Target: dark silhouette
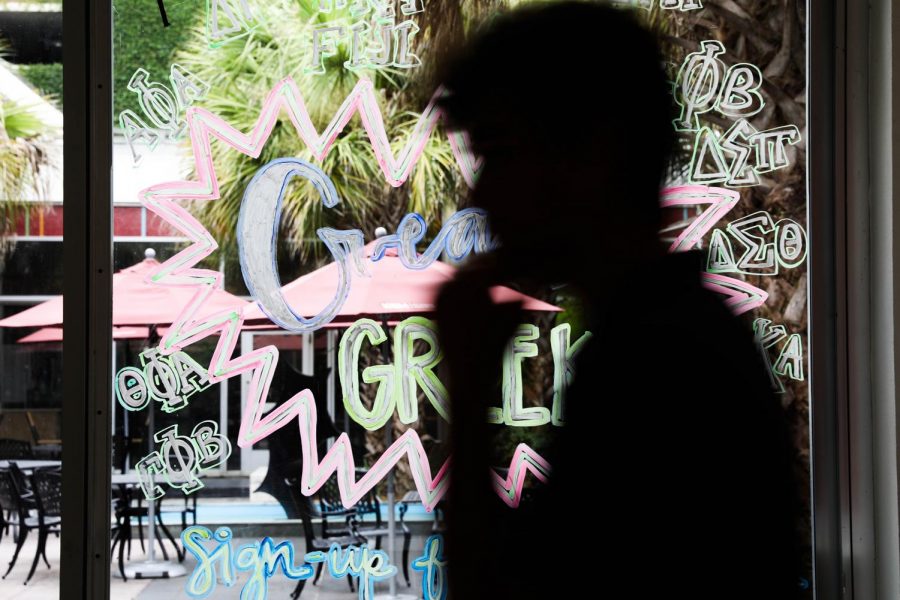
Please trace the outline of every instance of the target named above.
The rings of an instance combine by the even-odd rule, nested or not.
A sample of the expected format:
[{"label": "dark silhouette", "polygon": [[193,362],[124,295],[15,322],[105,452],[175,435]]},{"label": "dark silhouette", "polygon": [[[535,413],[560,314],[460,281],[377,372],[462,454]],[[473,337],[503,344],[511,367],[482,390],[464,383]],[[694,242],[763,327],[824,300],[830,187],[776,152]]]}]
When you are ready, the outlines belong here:
[{"label": "dark silhouette", "polygon": [[[563,3],[519,10],[499,19],[456,58],[441,75],[449,93],[443,104],[454,125],[469,132],[474,149],[486,162],[470,201],[488,211],[502,248],[469,264],[442,290],[438,311],[452,402],[453,467],[448,512],[449,591],[454,598],[549,598],[576,584],[586,597],[760,599],[796,597],[799,587],[799,555],[795,532],[798,504],[791,474],[791,452],[785,420],[747,326],[731,315],[717,296],[701,286],[702,257],[695,252],[669,256],[660,241],[659,189],[674,141],[672,100],[656,40],[626,12],[588,3]],[[586,301],[593,338],[577,359],[576,379],[567,397],[566,422],[546,455],[554,467],[548,485],[536,485],[530,502],[516,510],[508,509],[490,488],[493,427],[485,422],[485,407],[497,404],[502,349],[517,323],[530,321],[514,306],[492,304],[486,290],[496,283],[570,286]]]}]

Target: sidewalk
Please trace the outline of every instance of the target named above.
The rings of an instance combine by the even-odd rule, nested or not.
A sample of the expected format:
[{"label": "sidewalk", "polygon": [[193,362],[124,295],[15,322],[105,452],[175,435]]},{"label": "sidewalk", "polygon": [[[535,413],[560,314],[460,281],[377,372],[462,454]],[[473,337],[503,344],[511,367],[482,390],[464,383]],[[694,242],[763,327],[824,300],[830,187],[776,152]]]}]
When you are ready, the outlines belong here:
[{"label": "sidewalk", "polygon": [[[41,560],[32,579],[27,586],[23,585],[32,563],[37,544],[37,535],[33,531],[29,536],[19,555],[15,566],[5,580],[0,580],[0,597],[4,600],[50,600],[59,598],[60,543],[58,538],[51,536],[47,543],[47,557],[50,564],[50,570]],[[142,591],[150,585],[150,581],[134,581],[124,582],[119,579],[114,579],[111,583],[111,598],[117,600],[132,600],[138,598]],[[14,552],[15,545],[11,537],[4,535],[0,545],[0,575],[5,572]],[[139,544],[135,544],[137,551],[141,555]],[[185,598],[187,597],[182,588],[181,593]]]}]

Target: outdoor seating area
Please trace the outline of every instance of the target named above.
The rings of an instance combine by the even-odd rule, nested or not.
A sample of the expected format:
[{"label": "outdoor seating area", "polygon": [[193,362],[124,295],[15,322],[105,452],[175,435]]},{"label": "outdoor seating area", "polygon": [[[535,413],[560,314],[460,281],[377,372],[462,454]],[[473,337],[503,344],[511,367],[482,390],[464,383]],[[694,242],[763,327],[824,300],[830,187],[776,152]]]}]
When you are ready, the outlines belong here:
[{"label": "outdoor seating area", "polygon": [[[390,531],[386,524],[385,507],[377,494],[372,493],[351,509],[344,509],[337,499],[336,485],[332,481],[315,497],[301,494],[296,478],[287,478],[285,482],[299,519],[286,519],[285,510],[272,501],[254,525],[253,504],[235,499],[208,498],[196,496],[154,501],[154,528],[150,527],[148,506],[137,483],[120,483],[130,478],[113,474],[114,490],[111,509],[110,537],[115,585],[124,594],[116,597],[163,598],[172,584],[168,580],[126,576],[126,566],[146,562],[151,542],[157,554],[190,570],[196,560],[171,531],[180,531],[192,525],[225,521],[232,523],[242,519],[251,523],[241,533],[251,538],[269,534],[281,539],[295,539],[304,552],[326,552],[335,544],[343,549],[365,545],[378,549],[385,548]],[[5,567],[0,592],[12,585],[33,587],[34,595],[20,597],[39,598],[44,585],[58,576],[59,536],[62,523],[60,511],[61,463],[8,456],[0,461],[0,558]],[[425,536],[441,532],[443,515],[440,509],[429,515],[420,510],[415,512],[413,528],[403,519],[419,501],[415,492],[409,492],[395,508],[397,520],[396,556],[402,556],[402,581],[411,592],[421,586],[409,573],[410,551],[421,551]],[[320,562],[309,590],[302,579],[289,593],[292,598],[354,598],[357,592],[354,578],[348,574],[343,593],[331,577],[323,577],[323,566]]]},{"label": "outdoor seating area", "polygon": [[[151,511],[135,474],[112,473],[113,493],[111,500],[110,545],[114,574],[123,590],[133,590],[134,596],[153,598],[163,581],[127,574],[126,567],[147,561],[152,545],[157,556],[190,569],[195,559],[187,553],[179,537],[180,532],[193,525],[247,522],[241,534],[256,537],[263,535],[298,539],[298,546],[306,552],[326,552],[335,544],[344,549],[366,545],[375,549],[385,549],[390,533],[387,516],[389,509],[374,489],[351,509],[342,506],[336,481],[333,477],[313,498],[302,494],[296,477],[286,477],[284,481],[291,505],[284,505],[266,494],[268,502],[253,504],[246,498],[219,498],[197,494],[155,500],[150,527]],[[0,560],[4,566],[0,591],[11,585],[32,586],[38,599],[43,585],[58,576],[59,536],[61,529],[61,461],[37,459],[29,440],[0,439]],[[442,532],[443,513],[440,507],[432,514],[423,512],[417,492],[407,492],[394,508],[397,557],[403,557],[397,565],[406,588],[414,589],[417,585],[409,570],[411,550],[424,543],[424,536]],[[353,576],[347,575],[343,594],[324,573],[320,562],[310,583],[314,591],[307,590],[303,579],[290,592],[290,597],[337,598],[354,596],[357,591]],[[420,507],[413,511],[413,523],[407,520],[411,507]],[[357,477],[365,476],[365,469],[358,469]],[[33,586],[36,574],[40,585]],[[287,519],[289,512],[298,518]]]},{"label": "outdoor seating area", "polygon": [[2,542],[3,532],[15,547],[2,579],[9,577],[16,565],[26,541],[33,532],[37,540],[28,573],[24,580],[26,584],[31,580],[41,558],[49,570],[50,564],[47,558],[47,547],[51,534],[57,539],[61,529],[61,494],[62,484],[60,463],[51,461],[11,460],[0,460],[0,536]]},{"label": "outdoor seating area", "polygon": [[[395,478],[393,473],[347,508],[343,504],[337,476],[330,477],[312,497],[302,494],[297,478],[303,458],[296,428],[285,427],[270,435],[268,450],[240,450],[240,462],[223,458],[200,478],[197,474],[199,437],[190,442],[170,416],[173,412],[182,420],[204,416],[205,440],[215,439],[233,417],[227,382],[211,386],[201,367],[186,353],[162,358],[153,347],[168,331],[192,293],[185,288],[156,286],[147,277],[161,267],[154,250],[147,248],[143,260],[113,275],[113,349],[129,378],[114,383],[110,523],[111,576],[125,584],[181,575],[191,570],[191,558],[180,536],[190,526],[225,526],[256,538],[268,537],[273,524],[278,532],[272,539],[299,537],[305,555],[328,552],[334,546],[346,552],[365,547],[380,552],[394,539],[394,550],[388,554],[397,568],[396,584],[403,588],[415,585],[411,570],[414,534],[441,534],[442,504],[430,515],[425,515],[419,498],[407,479],[400,502],[394,495]],[[321,449],[344,433],[355,456],[366,456],[371,439],[350,412],[338,402],[351,382],[337,370],[337,342],[361,318],[375,315],[389,333],[414,316],[415,327],[434,327],[419,316],[434,314],[434,296],[441,285],[452,278],[455,266],[437,261],[418,271],[405,268],[395,248],[378,249],[378,238],[361,250],[372,276],[352,288],[329,330],[307,336],[283,335],[258,307],[224,290],[215,290],[210,301],[217,310],[237,310],[245,312],[244,344],[277,341],[286,357],[294,353],[302,367],[300,371],[288,364],[275,374],[270,392],[272,400],[286,397],[301,389],[313,390],[320,422],[315,435]],[[52,445],[38,425],[52,419],[53,413],[25,410],[5,414],[7,428],[26,438],[1,441],[13,469],[46,454]],[[18,340],[21,345],[61,344],[62,298],[54,297],[0,321],[0,327],[36,328],[36,332]],[[295,302],[324,301],[341,276],[338,264],[332,262],[283,286],[284,295]],[[534,314],[559,312],[556,306],[499,285],[493,290],[501,301],[517,301]],[[160,458],[153,468],[156,483],[168,482],[170,492],[150,500],[147,463],[158,449]],[[443,421],[433,416],[419,424],[438,450],[445,431]],[[38,501],[29,495],[16,499],[24,519],[41,520]],[[385,346],[370,349],[370,357],[390,364],[396,351]],[[37,554],[46,554],[48,525],[39,526]],[[294,599],[310,592],[303,578],[290,591]],[[320,562],[310,583],[315,587],[323,581],[324,563]],[[253,522],[252,513],[269,511],[268,522]],[[366,480],[369,466],[355,468],[355,479]],[[347,574],[347,593],[357,593],[354,577]],[[247,405],[247,390],[243,387],[235,405]],[[191,481],[200,487],[187,494],[179,489]],[[29,528],[14,529],[23,546]],[[219,397],[219,413],[206,408]],[[159,443],[182,444],[163,451]],[[263,505],[252,501],[254,496],[265,499]],[[253,485],[247,481],[259,473]]]}]

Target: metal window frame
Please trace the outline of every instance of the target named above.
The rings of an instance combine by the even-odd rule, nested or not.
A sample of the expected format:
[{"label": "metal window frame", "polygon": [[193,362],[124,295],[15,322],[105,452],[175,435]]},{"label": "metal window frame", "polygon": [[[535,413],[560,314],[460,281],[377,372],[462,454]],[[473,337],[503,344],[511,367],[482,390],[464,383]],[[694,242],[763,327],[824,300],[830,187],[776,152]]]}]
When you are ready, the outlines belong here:
[{"label": "metal window frame", "polygon": [[900,146],[900,127],[894,123],[894,115],[900,114],[900,49],[893,39],[900,39],[900,12],[890,0],[878,0],[871,3],[869,32],[869,82],[870,174],[871,245],[872,259],[872,345],[874,357],[871,363],[873,392],[872,413],[872,464],[871,543],[873,562],[870,572],[875,584],[876,598],[900,598],[900,510],[898,506],[898,425],[896,401],[896,377],[898,356],[894,350],[894,340],[898,338],[897,325],[900,321],[900,308],[895,303],[897,281],[893,266],[900,263],[900,238],[893,235],[896,222],[895,211],[900,187],[894,185],[895,173],[900,177],[900,154],[893,149]]},{"label": "metal window frame", "polygon": [[109,412],[111,404],[112,258],[112,210],[111,193],[112,139],[112,2],[108,0],[67,0],[63,11],[64,61],[64,195],[67,209],[64,215],[64,387],[66,391],[63,407],[63,492],[60,577],[60,597],[106,600],[110,597],[110,507],[111,431]]},{"label": "metal window frame", "polygon": [[838,11],[843,12],[839,2],[810,2],[808,16],[808,103],[807,118],[808,138],[816,141],[807,145],[808,198],[817,201],[808,201],[809,269],[809,321],[811,462],[813,511],[814,585],[817,600],[836,600],[843,597],[844,573],[849,572],[842,560],[846,550],[842,544],[846,500],[840,483],[846,479],[846,447],[839,442],[847,437],[841,430],[847,420],[840,417],[840,406],[846,406],[845,369],[846,352],[841,352],[838,340],[845,339],[844,319],[846,299],[838,291],[845,288],[845,268],[843,210],[845,195],[838,186],[844,172],[839,166],[845,158],[838,151],[843,130],[838,106],[843,100],[838,95]]},{"label": "metal window frame", "polygon": [[900,139],[900,126],[894,124],[894,105],[900,109],[900,77],[894,76],[900,60],[900,49],[893,42],[893,33],[900,30],[900,13],[894,13],[891,0],[809,2],[809,54],[808,155],[810,266],[811,438],[816,600],[848,599],[877,600],[900,597],[900,534],[898,500],[897,354],[894,349],[900,315],[893,291],[899,282],[893,266],[900,263],[900,237],[894,237],[894,172],[900,174],[900,164],[892,149]]}]

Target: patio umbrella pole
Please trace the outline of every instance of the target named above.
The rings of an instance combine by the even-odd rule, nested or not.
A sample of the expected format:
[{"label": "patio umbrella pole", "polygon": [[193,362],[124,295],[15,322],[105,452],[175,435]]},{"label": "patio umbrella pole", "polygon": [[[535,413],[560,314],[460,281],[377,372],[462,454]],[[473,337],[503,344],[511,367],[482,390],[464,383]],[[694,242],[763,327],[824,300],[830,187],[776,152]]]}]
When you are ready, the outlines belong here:
[{"label": "patio umbrella pole", "polygon": [[117,422],[116,415],[116,404],[117,404],[115,392],[115,375],[117,371],[116,366],[116,350],[117,350],[115,338],[112,341],[111,364],[111,372],[113,375],[111,384],[112,390],[111,397],[111,431],[114,439],[115,439]]},{"label": "patio umbrella pole", "polygon": [[[388,540],[389,547],[393,553],[395,549],[396,534],[395,529],[395,499],[394,476],[394,470],[392,469],[388,472],[387,483],[387,493],[389,509],[388,520],[388,529],[389,533]],[[389,423],[385,433],[385,447],[388,448],[393,441],[393,419]],[[396,576],[389,579],[389,593],[390,597],[396,597]]]},{"label": "patio umbrella pole", "polygon": [[[148,551],[147,562],[151,564],[155,563],[155,541],[156,537],[155,518],[155,500],[148,499]],[[148,433],[150,452],[153,452],[153,442],[155,431],[155,412],[152,400],[149,406]],[[154,475],[151,470],[149,473],[150,479],[150,490],[154,490]]]},{"label": "patio umbrella pole", "polygon": [[[156,532],[155,519],[155,500],[148,498],[148,555],[145,561],[135,564],[130,564],[124,568],[126,576],[136,579],[167,578],[185,576],[187,571],[182,565],[167,561],[157,561],[155,553]],[[155,402],[151,401],[148,407],[148,446],[151,454],[154,450],[155,418]],[[149,488],[154,490],[154,479],[153,472],[149,471]],[[155,325],[150,327],[150,336],[158,341]]]},{"label": "patio umbrella pole", "polygon": [[[394,468],[388,472],[386,480],[388,508],[388,540],[389,556],[395,552],[396,546],[396,534],[395,503]],[[376,595],[376,599],[408,600],[415,600],[413,595],[398,595],[396,580],[400,570],[398,565],[398,574],[388,579],[389,587],[389,593]],[[390,419],[385,430],[385,449],[393,443],[393,419]],[[383,357],[389,362],[392,358],[388,344],[381,344]],[[389,332],[386,314],[382,319],[384,330]]]}]

